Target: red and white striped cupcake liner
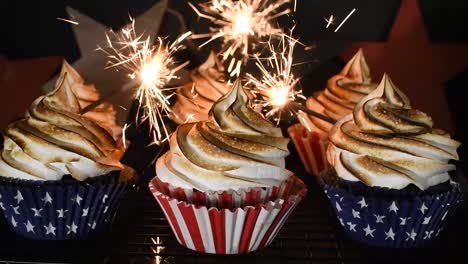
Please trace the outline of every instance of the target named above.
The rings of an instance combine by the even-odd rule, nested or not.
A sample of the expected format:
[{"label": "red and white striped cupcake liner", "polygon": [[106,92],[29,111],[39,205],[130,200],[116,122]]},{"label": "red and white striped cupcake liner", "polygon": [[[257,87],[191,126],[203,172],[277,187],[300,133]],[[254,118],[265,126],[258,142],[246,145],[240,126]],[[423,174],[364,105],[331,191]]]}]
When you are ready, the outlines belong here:
[{"label": "red and white striped cupcake liner", "polygon": [[328,169],[329,165],[326,156],[326,152],[329,141],[320,137],[320,135],[316,132],[311,132],[306,129],[302,124],[298,123],[293,125],[288,128],[288,133],[293,142],[303,164],[306,170],[309,174],[318,175],[323,171]]},{"label": "red and white striped cupcake liner", "polygon": [[250,206],[228,209],[191,204],[171,197],[162,192],[151,181],[149,185],[151,191],[164,212],[175,235],[180,244],[190,249],[200,252],[216,254],[243,254],[264,248],[271,243],[290,214],[307,193],[307,189],[302,181],[293,175],[293,185],[289,194],[285,199],[279,198],[275,200]]}]

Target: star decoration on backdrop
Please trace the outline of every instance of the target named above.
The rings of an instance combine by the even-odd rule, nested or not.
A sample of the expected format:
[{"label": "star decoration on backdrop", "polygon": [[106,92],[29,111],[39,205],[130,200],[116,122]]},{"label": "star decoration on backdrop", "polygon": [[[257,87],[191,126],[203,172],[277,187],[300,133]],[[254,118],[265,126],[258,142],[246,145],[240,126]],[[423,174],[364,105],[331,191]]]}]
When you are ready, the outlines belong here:
[{"label": "star decoration on backdrop", "polygon": [[[79,60],[75,61],[72,65],[83,78],[87,81],[94,84],[101,94],[105,94],[122,86],[130,80],[126,73],[116,71],[115,69],[105,69],[109,58],[102,52],[96,51],[97,46],[107,46],[107,42],[106,33],[109,33],[110,28],[70,7],[67,7],[67,11],[70,20],[75,21],[80,24],[72,26],[77,43],[79,47],[81,56]],[[138,17],[134,17],[135,23],[135,29],[137,34],[147,33],[154,38],[159,30],[162,19],[167,7],[167,0],[160,0],[160,1]],[[130,94],[132,90],[125,93],[119,93],[108,100],[114,104],[117,114],[117,122],[121,125],[125,123],[128,112],[120,108],[129,109],[133,100],[129,99],[134,97]],[[43,90],[47,92],[53,89],[58,76],[57,75],[44,85]]]},{"label": "star decoration on backdrop", "polygon": [[[342,53],[342,57],[347,61],[359,48],[363,48],[366,60],[369,65],[374,81],[380,81],[381,77],[385,72],[389,74],[396,85],[408,95],[414,107],[424,111],[432,117],[436,126],[450,131],[452,128],[451,119],[444,91],[444,83],[454,77],[468,67],[468,44],[440,43],[431,43],[428,37],[422,15],[417,0],[406,0],[401,2],[400,10],[395,19],[394,24],[385,42],[356,42]],[[426,96],[421,96],[422,92]]]}]

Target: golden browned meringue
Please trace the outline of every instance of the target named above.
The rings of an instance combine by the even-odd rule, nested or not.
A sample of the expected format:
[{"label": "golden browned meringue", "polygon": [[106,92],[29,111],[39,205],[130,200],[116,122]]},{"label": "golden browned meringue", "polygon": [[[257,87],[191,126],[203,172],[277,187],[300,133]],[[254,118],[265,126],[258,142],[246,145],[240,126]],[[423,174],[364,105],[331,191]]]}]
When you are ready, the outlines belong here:
[{"label": "golden browned meringue", "polygon": [[172,120],[178,124],[182,124],[188,122],[203,121],[208,119],[208,113],[211,107],[218,99],[229,91],[231,87],[224,81],[224,70],[222,65],[217,59],[215,53],[211,52],[207,60],[196,69],[191,72],[191,80],[192,81],[177,89],[177,98],[176,102],[172,108],[170,116]]},{"label": "golden browned meringue", "polygon": [[280,129],[274,126],[251,108],[247,95],[239,82],[235,82],[232,90],[215,103],[211,109],[209,121],[184,124],[180,126],[170,139],[170,150],[157,161],[156,168],[157,176],[162,180],[178,187],[195,188],[201,191],[236,189],[252,187],[261,187],[278,185],[292,174],[285,167],[285,158],[289,153],[287,147],[289,139],[283,137]]},{"label": "golden browned meringue", "polygon": [[[90,177],[102,175],[114,170],[122,169],[123,165],[119,161],[123,153],[113,136],[117,134],[114,111],[110,105],[104,105],[83,115],[80,113],[82,108],[99,97],[94,87],[85,85],[82,79],[78,74],[68,63],[64,62],[55,90],[46,95],[39,97],[32,103],[27,117],[11,124],[4,130],[4,145],[0,158],[0,176],[32,180],[60,180],[64,174],[69,174],[80,181]],[[102,123],[98,120],[106,120]]]},{"label": "golden browned meringue", "polygon": [[412,184],[423,190],[449,180],[448,172],[455,169],[454,165],[448,163],[451,159],[458,160],[457,148],[461,145],[447,134],[437,129],[432,129],[432,120],[427,114],[415,109],[411,109],[409,100],[391,81],[386,74],[376,90],[367,96],[356,106],[354,113],[343,118],[334,125],[330,135],[330,144],[327,152],[328,160],[334,167],[339,177],[351,181],[360,181],[369,186],[375,186],[400,189]]},{"label": "golden browned meringue", "polygon": [[[357,103],[368,94],[374,90],[377,86],[376,84],[371,82],[371,78],[369,68],[365,60],[362,50],[360,49],[346,65],[340,73],[330,78],[327,82],[326,88],[322,91],[317,92],[312,96],[307,99],[306,104],[308,108],[337,120],[352,112]],[[333,125],[320,119],[301,112],[299,120],[309,129],[318,133],[323,137],[326,138]]]}]

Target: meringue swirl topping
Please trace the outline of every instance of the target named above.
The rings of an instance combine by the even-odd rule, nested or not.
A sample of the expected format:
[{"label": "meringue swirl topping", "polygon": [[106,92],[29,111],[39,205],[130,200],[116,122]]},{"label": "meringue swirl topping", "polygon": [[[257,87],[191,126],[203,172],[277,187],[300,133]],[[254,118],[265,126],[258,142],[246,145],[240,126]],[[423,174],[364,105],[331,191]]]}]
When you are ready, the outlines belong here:
[{"label": "meringue swirl topping", "polygon": [[209,120],[195,123],[182,124],[170,138],[170,150],[158,159],[156,166],[157,176],[162,180],[176,186],[187,188],[194,188],[201,191],[216,191],[242,188],[275,186],[280,184],[293,173],[285,169],[285,158],[289,153],[287,146],[289,139],[283,137],[280,129],[276,127],[251,108],[247,95],[238,80],[231,90],[212,106]]},{"label": "meringue swirl topping", "polygon": [[[346,65],[340,73],[330,78],[327,82],[326,88],[322,91],[317,92],[306,100],[306,106],[310,109],[337,120],[352,112],[357,103],[376,88],[377,84],[371,82],[370,70],[365,60],[362,50],[360,49]],[[322,135],[326,136],[331,129],[331,124],[313,116],[301,113],[300,121],[307,123],[303,125]]]},{"label": "meringue swirl topping", "polygon": [[[99,176],[114,170],[122,169],[123,165],[119,161],[124,152],[118,145],[113,135],[117,133],[117,127],[112,118],[106,119],[115,112],[110,105],[104,105],[84,115],[80,113],[82,108],[98,96],[97,92],[94,87],[85,85],[83,80],[78,74],[68,63],[64,62],[56,87],[52,92],[36,99],[30,107],[27,117],[11,124],[4,131],[4,145],[0,157],[0,176],[11,177],[29,180],[60,180],[66,173],[79,180],[84,180],[89,177]],[[77,93],[85,99],[77,98]],[[97,120],[106,120],[101,123]]]},{"label": "meringue swirl topping", "polygon": [[423,191],[430,187],[451,180],[448,172],[455,169],[454,164],[449,164],[449,160],[458,160],[457,149],[460,143],[450,138],[450,136],[441,130],[432,128],[432,119],[426,114],[418,110],[411,108],[408,98],[393,84],[388,76],[385,74],[377,89],[362,100],[355,108],[354,115],[350,114],[339,121],[334,125],[330,135],[330,144],[327,151],[328,160],[334,167],[339,177],[351,181],[360,181],[369,186],[387,187],[393,189],[401,189],[413,184]]},{"label": "meringue swirl topping", "polygon": [[177,89],[177,97],[176,102],[171,110],[171,119],[178,124],[182,124],[187,122],[187,120],[194,122],[195,121],[204,121],[208,119],[209,110],[216,101],[230,90],[230,85],[227,84],[224,79],[224,70],[222,64],[218,61],[214,52],[211,52],[207,60],[196,69],[191,72],[191,81]]}]

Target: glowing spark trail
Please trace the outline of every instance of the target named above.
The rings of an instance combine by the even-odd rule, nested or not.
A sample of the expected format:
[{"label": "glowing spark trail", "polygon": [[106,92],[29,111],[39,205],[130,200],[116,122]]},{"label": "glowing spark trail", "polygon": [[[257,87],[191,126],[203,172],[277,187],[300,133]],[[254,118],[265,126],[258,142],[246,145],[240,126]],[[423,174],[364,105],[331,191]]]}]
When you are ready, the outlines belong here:
[{"label": "glowing spark trail", "polygon": [[278,48],[268,42],[269,51],[273,54],[267,58],[261,58],[257,55],[254,55],[257,66],[263,75],[260,80],[247,73],[248,80],[248,84],[251,84],[253,89],[252,91],[256,96],[255,104],[263,109],[266,117],[273,117],[279,123],[282,112],[286,107],[299,98],[306,99],[302,94],[302,90],[297,89],[296,86],[299,80],[292,72],[294,48],[298,40],[283,35]]},{"label": "glowing spark trail", "polygon": [[328,18],[323,19],[327,22],[326,28],[329,28],[330,25],[334,23],[335,17],[333,15],[329,15],[331,16],[327,19]]},{"label": "glowing spark trail", "polygon": [[187,62],[177,66],[173,57],[174,53],[182,48],[181,42],[191,34],[191,31],[184,34],[171,44],[164,43],[163,38],[158,38],[154,46],[150,41],[150,36],[143,40],[143,34],[137,35],[135,30],[133,19],[131,24],[120,31],[107,36],[108,43],[108,47],[98,47],[98,49],[106,53],[109,59],[109,66],[106,68],[115,68],[124,70],[132,80],[127,86],[133,88],[138,85],[135,96],[139,103],[139,109],[136,117],[141,116],[141,122],[148,120],[150,128],[150,132],[155,144],[159,144],[168,139],[170,133],[166,127],[163,117],[170,113],[169,99],[174,93],[174,88],[168,88],[164,86],[172,80],[178,78],[176,72],[188,64]]},{"label": "glowing spark trail", "polygon": [[56,19],[62,21],[76,25],[79,25],[79,23],[75,21],[63,18],[56,17],[58,18]]},{"label": "glowing spark trail", "polygon": [[342,26],[350,17],[356,10],[355,7],[345,18],[339,25],[335,30],[334,32],[337,32]]},{"label": "glowing spark trail", "polygon": [[[243,57],[242,60],[248,58],[250,52],[255,49],[255,45],[268,37],[275,37],[280,38],[283,33],[282,29],[273,25],[276,18],[291,13],[291,10],[285,5],[292,0],[211,0],[211,1],[199,4],[201,11],[191,3],[189,4],[199,17],[210,20],[214,26],[210,28],[210,33],[195,35],[191,38],[210,38],[199,47],[201,47],[221,37],[223,41],[223,46],[220,52],[224,61],[230,56],[235,54],[239,54]],[[233,70],[238,70],[239,62]]]}]

